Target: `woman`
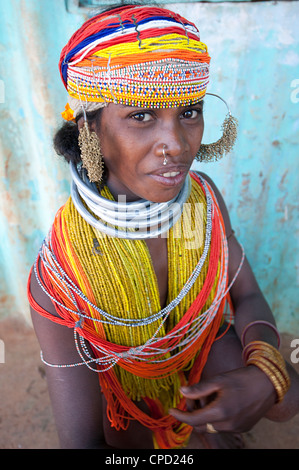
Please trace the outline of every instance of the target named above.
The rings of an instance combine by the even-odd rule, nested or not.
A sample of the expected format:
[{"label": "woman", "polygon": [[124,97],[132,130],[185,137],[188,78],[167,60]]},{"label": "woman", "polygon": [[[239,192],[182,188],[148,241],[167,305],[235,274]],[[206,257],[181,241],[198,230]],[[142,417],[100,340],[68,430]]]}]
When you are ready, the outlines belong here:
[{"label": "woman", "polygon": [[[174,448],[185,447],[236,448],[242,445],[237,432],[247,431],[263,416],[281,420],[288,419],[298,411],[298,377],[277,351],[279,337],[273,317],[231,227],[226,207],[217,188],[207,176],[189,171],[194,159],[218,158],[233,145],[236,124],[231,116],[225,121],[223,138],[213,147],[202,147],[203,121],[202,106],[208,82],[210,57],[195,25],[173,12],[148,6],[128,5],[107,11],[87,21],[72,37],[62,52],[60,63],[61,76],[70,96],[63,117],[75,123],[67,124],[56,134],[55,147],[70,162],[73,180],[71,197],[58,212],[31,273],[28,292],[33,321],[47,367],[47,379],[61,446],[65,448]],[[234,328],[228,326],[226,314],[228,306],[234,311]]]}]

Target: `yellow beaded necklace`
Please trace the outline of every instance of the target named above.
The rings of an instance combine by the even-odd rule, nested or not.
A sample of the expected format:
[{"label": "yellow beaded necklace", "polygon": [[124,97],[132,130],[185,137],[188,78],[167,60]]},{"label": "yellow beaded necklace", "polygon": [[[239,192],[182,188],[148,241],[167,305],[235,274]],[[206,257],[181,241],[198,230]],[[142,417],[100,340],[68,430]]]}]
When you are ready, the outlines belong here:
[{"label": "yellow beaded necklace", "polygon": [[[68,228],[68,240],[72,247],[67,248],[71,259],[73,249],[78,258],[91,287],[97,304],[101,309],[121,318],[132,318],[144,319],[161,310],[158,283],[149,251],[144,240],[131,240],[111,237],[101,234],[83,219],[69,199],[63,210],[63,216]],[[168,262],[168,303],[176,297],[189,278],[202,254],[206,219],[206,199],[203,189],[192,178],[192,190],[181,218],[169,232],[167,240]],[[171,312],[166,322],[161,326],[161,320],[135,327],[126,327],[105,323],[103,325],[107,341],[114,343],[133,347],[143,344],[154,335],[160,326],[157,337],[162,337],[177,324],[199,293],[205,280],[210,257],[207,256],[201,271],[193,286],[181,301]],[[180,381],[178,371],[164,378],[141,378],[118,366],[114,368],[117,377],[127,396],[134,400],[139,400],[143,397],[155,398],[163,396],[163,403],[166,409],[170,406],[175,406],[179,396]],[[214,285],[204,306],[203,312],[211,305],[215,293],[219,272],[219,268]],[[100,319],[100,314],[89,306],[88,314],[96,319]],[[105,198],[113,199],[106,186],[102,193]],[[88,295],[84,285],[80,285],[83,294]],[[94,327],[99,334],[98,324],[95,320]],[[184,370],[192,367],[193,359]]]}]

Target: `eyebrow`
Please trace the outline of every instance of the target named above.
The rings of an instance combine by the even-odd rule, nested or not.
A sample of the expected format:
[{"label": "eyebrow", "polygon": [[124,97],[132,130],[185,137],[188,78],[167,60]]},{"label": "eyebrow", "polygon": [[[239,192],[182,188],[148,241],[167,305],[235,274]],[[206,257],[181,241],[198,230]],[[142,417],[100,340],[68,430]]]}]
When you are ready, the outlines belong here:
[{"label": "eyebrow", "polygon": [[[135,106],[131,106],[119,103],[118,102],[119,107],[123,109],[132,108],[143,110],[151,110],[156,108],[150,108]],[[195,106],[199,106],[203,107],[204,105],[204,100],[201,100],[196,103],[188,104],[190,105],[177,106],[177,108],[187,109]]]}]

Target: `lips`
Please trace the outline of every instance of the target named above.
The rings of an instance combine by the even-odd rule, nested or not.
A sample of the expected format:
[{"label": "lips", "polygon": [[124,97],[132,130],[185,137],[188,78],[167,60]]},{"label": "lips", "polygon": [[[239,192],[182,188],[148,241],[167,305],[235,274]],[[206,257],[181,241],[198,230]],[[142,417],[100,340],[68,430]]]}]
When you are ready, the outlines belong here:
[{"label": "lips", "polygon": [[165,167],[154,171],[150,175],[155,181],[163,185],[168,186],[176,186],[182,184],[187,174],[189,167],[184,165],[169,166],[166,171]]},{"label": "lips", "polygon": [[150,174],[153,175],[160,175],[172,173],[187,173],[188,169],[189,169],[189,165],[185,164],[168,164],[166,167],[164,166],[152,171]]}]

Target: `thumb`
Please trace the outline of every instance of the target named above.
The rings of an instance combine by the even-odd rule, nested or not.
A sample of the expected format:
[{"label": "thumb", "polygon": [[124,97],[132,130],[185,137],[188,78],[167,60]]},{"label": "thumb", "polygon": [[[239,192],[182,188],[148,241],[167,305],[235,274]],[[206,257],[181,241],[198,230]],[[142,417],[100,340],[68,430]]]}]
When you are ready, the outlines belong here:
[{"label": "thumb", "polygon": [[[177,408],[169,408],[168,413],[176,419],[180,421],[188,424],[194,427],[198,430],[200,426],[204,425],[207,421],[215,421],[215,416],[218,416],[217,398],[216,398],[221,388],[220,383],[212,380],[208,380],[194,385],[181,387],[181,392],[189,403],[193,400],[193,406],[188,406],[186,412]],[[197,400],[200,406],[195,406]]]},{"label": "thumb", "polygon": [[205,381],[189,386],[183,386],[180,390],[183,395],[187,398],[195,400],[199,400],[212,394],[216,393],[220,390],[220,386],[219,383],[216,383],[212,381]]}]

